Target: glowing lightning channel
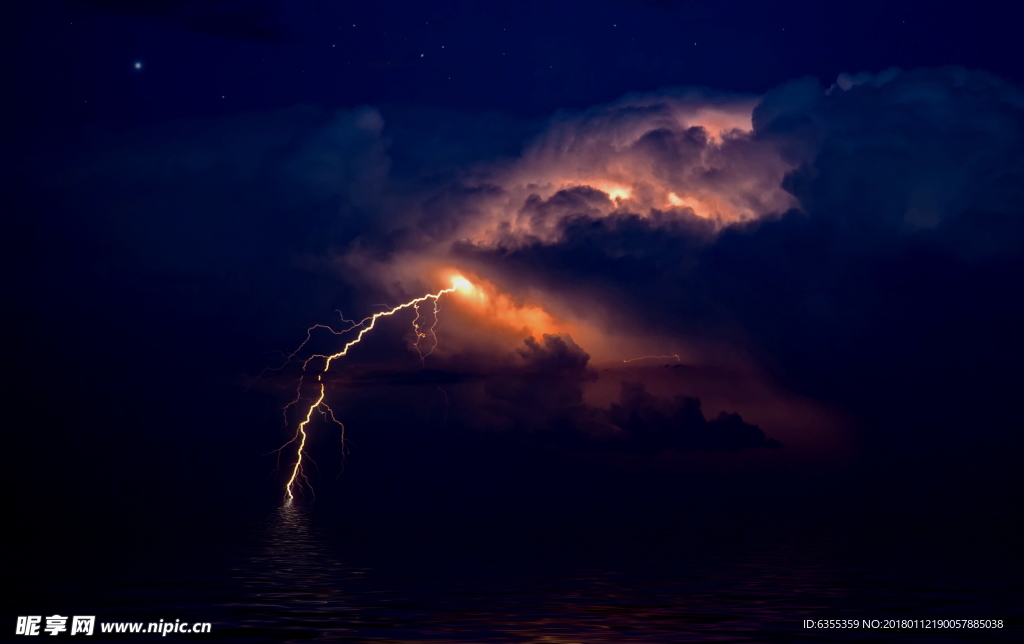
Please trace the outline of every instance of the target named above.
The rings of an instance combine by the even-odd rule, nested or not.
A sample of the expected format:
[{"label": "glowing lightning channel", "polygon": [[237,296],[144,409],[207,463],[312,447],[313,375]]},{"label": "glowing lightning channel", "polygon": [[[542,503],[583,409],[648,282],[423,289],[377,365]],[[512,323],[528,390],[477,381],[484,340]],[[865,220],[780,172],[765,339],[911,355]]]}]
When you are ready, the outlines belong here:
[{"label": "glowing lightning channel", "polygon": [[436,334],[436,328],[438,323],[439,309],[439,299],[435,299],[433,302],[433,322],[429,330],[429,333],[433,340],[433,344],[428,352],[422,356],[424,358],[432,354],[438,344],[438,340]]},{"label": "glowing lightning channel", "polygon": [[313,412],[322,404],[325,396],[325,387],[319,375],[317,380],[320,380],[320,391],[319,396],[315,402],[309,407],[305,418],[298,426],[296,437],[300,437],[297,453],[298,455],[290,478],[286,487],[287,495],[289,501],[293,501],[294,497],[292,487],[300,476],[305,481],[305,476],[302,471],[301,464],[307,438],[307,434],[305,429],[312,417]]},{"label": "glowing lightning channel", "polygon": [[[416,313],[415,317],[412,322],[415,338],[414,347],[420,359],[422,365],[425,365],[425,358],[431,355],[437,347],[438,343],[436,332],[436,328],[438,323],[439,307],[439,298],[433,299],[433,322],[425,334],[421,329],[421,318],[422,318],[418,304],[413,307]],[[428,351],[424,353],[420,344],[422,340],[428,337],[432,338],[433,342]]]},{"label": "glowing lightning channel", "polygon": [[[308,457],[305,452],[308,425],[312,419],[314,412],[319,409],[334,422],[342,427],[342,439],[344,443],[344,425],[337,420],[332,409],[324,402],[326,391],[325,384],[322,379],[322,374],[328,371],[332,362],[346,355],[350,349],[361,341],[364,336],[374,328],[378,319],[389,316],[408,308],[412,308],[417,312],[412,324],[416,337],[415,347],[422,361],[438,346],[435,331],[437,325],[438,301],[442,295],[473,288],[472,283],[459,275],[453,281],[452,287],[419,297],[397,306],[387,311],[376,313],[340,332],[325,326],[336,335],[359,328],[355,338],[346,343],[341,350],[333,354],[315,354],[308,357],[303,363],[303,377],[300,377],[296,398],[285,407],[285,416],[288,409],[300,401],[303,379],[310,362],[315,358],[324,358],[324,365],[317,379],[319,383],[319,396],[307,409],[304,419],[299,424],[293,437],[278,449],[278,453],[292,443],[298,443],[295,460],[291,475],[286,485],[286,502],[291,503],[295,498],[295,487],[303,483],[310,485],[303,471],[303,460]],[[428,300],[433,300],[434,320],[428,332],[434,339],[433,347],[424,355],[419,347],[420,340],[428,335],[421,332],[419,305]],[[312,330],[325,325],[316,325],[308,330],[306,339],[290,357],[294,357],[309,341]]]},{"label": "glowing lightning channel", "polygon": [[651,355],[634,358],[623,360],[623,363],[628,363],[641,360],[648,359],[654,359],[675,358],[676,362],[681,362],[681,357],[677,354],[673,354],[669,355]]},{"label": "glowing lightning channel", "polygon": [[346,355],[351,347],[359,343],[366,334],[374,328],[377,320],[382,317],[390,316],[406,308],[415,307],[429,299],[436,300],[442,295],[457,291],[458,285],[442,290],[437,293],[425,295],[395,307],[387,311],[380,312],[366,318],[360,324],[368,322],[366,326],[360,329],[355,338],[344,345],[341,351],[334,354],[315,354],[306,359],[303,364],[304,369],[308,366],[309,362],[315,358],[325,358],[323,373],[328,370],[332,361]]}]

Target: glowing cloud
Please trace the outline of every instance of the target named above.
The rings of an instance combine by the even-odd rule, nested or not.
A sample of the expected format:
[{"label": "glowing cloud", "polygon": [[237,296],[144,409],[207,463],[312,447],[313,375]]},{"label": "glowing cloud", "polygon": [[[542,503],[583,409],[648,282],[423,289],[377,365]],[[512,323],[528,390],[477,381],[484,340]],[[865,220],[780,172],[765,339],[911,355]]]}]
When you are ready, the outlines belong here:
[{"label": "glowing cloud", "polygon": [[[560,221],[567,216],[582,215],[598,218],[624,212],[647,216],[656,210],[669,218],[695,215],[724,225],[786,210],[797,205],[793,197],[781,187],[783,176],[795,167],[794,159],[784,159],[773,144],[758,137],[750,124],[757,99],[745,97],[710,98],[693,94],[676,95],[642,95],[553,120],[550,128],[526,147],[521,157],[511,164],[481,170],[476,179],[483,184],[501,187],[489,199],[474,206],[475,216],[464,219],[452,232],[455,238],[470,239],[479,244],[510,246],[525,241],[557,242],[561,237]],[[551,207],[539,212],[532,204],[548,204],[561,193],[586,187],[604,195],[603,200],[594,196],[584,204],[567,204],[565,208]]]}]

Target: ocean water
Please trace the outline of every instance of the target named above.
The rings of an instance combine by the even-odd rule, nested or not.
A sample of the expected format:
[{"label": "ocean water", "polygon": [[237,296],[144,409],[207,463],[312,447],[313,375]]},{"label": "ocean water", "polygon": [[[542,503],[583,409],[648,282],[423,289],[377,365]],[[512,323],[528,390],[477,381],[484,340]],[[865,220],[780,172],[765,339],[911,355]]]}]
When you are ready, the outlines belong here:
[{"label": "ocean water", "polygon": [[[538,643],[671,642],[1012,641],[1020,635],[1021,610],[1019,528],[1006,521],[895,520],[869,523],[841,513],[827,520],[816,513],[674,511],[670,513],[505,514],[488,512],[387,516],[313,507],[287,506],[249,512],[232,511],[196,518],[181,510],[161,520],[86,532],[72,525],[42,528],[13,551],[10,634],[17,615],[97,615],[97,621],[209,621],[210,634],[168,634],[166,639],[182,641],[479,642]],[[884,629],[808,630],[805,619],[969,619],[1003,619],[1002,630]],[[97,635],[94,639],[152,640],[160,635]]]}]

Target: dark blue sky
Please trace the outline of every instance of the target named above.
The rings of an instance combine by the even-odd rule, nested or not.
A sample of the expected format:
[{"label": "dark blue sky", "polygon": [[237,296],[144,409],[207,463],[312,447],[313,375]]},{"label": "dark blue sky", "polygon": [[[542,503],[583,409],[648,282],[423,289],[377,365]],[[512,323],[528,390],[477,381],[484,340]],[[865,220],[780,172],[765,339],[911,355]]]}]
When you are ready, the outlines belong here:
[{"label": "dark blue sky", "polygon": [[1014,55],[1017,25],[1005,3],[831,2],[748,2],[623,1],[380,3],[244,1],[48,0],[7,7],[8,84],[14,113],[23,119],[55,119],[65,122],[99,119],[146,119],[235,113],[311,103],[331,107],[389,103],[501,111],[521,116],[544,116],[560,108],[579,108],[612,100],[626,93],[670,86],[705,85],[723,91],[762,92],[783,81],[810,74],[828,83],[839,73],[955,64],[986,69],[1011,79],[1020,78],[1019,56]]}]

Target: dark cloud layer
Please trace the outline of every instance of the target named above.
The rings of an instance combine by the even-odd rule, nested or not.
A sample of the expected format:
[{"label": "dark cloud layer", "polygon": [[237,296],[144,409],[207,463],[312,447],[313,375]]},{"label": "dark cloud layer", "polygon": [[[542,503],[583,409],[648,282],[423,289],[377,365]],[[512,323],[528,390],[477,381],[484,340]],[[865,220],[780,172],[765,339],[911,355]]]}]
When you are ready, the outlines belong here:
[{"label": "dark cloud layer", "polygon": [[678,395],[674,400],[659,399],[647,392],[642,384],[623,383],[620,403],[612,405],[608,414],[609,421],[627,433],[629,447],[649,451],[668,449],[688,450],[693,449],[736,451],[753,447],[781,448],[780,442],[766,437],[758,427],[744,422],[738,414],[722,412],[709,422],[704,416],[699,398]]},{"label": "dark cloud layer", "polygon": [[[341,372],[327,382],[337,382],[340,389],[387,389],[394,400],[416,395],[402,392],[403,387],[424,387],[423,391],[437,390],[446,402],[445,423],[466,432],[480,431],[528,441],[569,452],[618,452],[642,454],[697,450],[730,451],[763,447],[782,447],[779,442],[766,437],[758,427],[744,422],[738,414],[722,411],[710,421],[705,418],[698,398],[684,395],[669,399],[649,394],[642,383],[622,380],[619,401],[606,408],[586,402],[583,388],[599,376],[589,364],[590,356],[568,336],[545,335],[539,340],[529,337],[509,359],[492,364],[478,361],[470,365],[473,371],[459,372],[450,369],[416,369],[372,370],[353,376],[351,370]],[[437,416],[434,409],[427,416]]]},{"label": "dark cloud layer", "polygon": [[800,209],[728,228],[713,236],[679,218],[666,227],[655,218],[624,214],[596,219],[580,207],[563,217],[560,241],[493,250],[466,246],[463,251],[502,268],[510,283],[539,281],[571,298],[579,292],[607,292],[634,321],[740,343],[785,381],[816,398],[837,403],[868,420],[875,441],[908,450],[941,445],[952,453],[968,445],[1017,444],[1015,434],[1004,429],[1017,422],[1019,411],[1009,402],[1020,385],[1024,309],[1015,294],[1024,274],[1024,110],[1020,90],[982,72],[948,69],[868,76],[825,89],[812,80],[795,81],[769,93],[754,112],[754,139],[770,141],[799,166],[786,177],[785,186],[799,199]]},{"label": "dark cloud layer", "polygon": [[642,384],[623,381],[619,402],[605,409],[584,403],[583,383],[597,376],[588,366],[589,356],[569,338],[545,335],[542,342],[529,337],[520,353],[523,363],[489,379],[485,388],[486,398],[473,406],[492,416],[487,426],[531,432],[540,440],[572,450],[609,450],[653,454],[671,450],[719,450],[732,451],[761,447],[781,447],[779,442],[767,438],[758,427],[743,422],[738,414],[722,412],[710,422],[704,418],[699,399],[682,395],[670,400],[651,395]]}]

